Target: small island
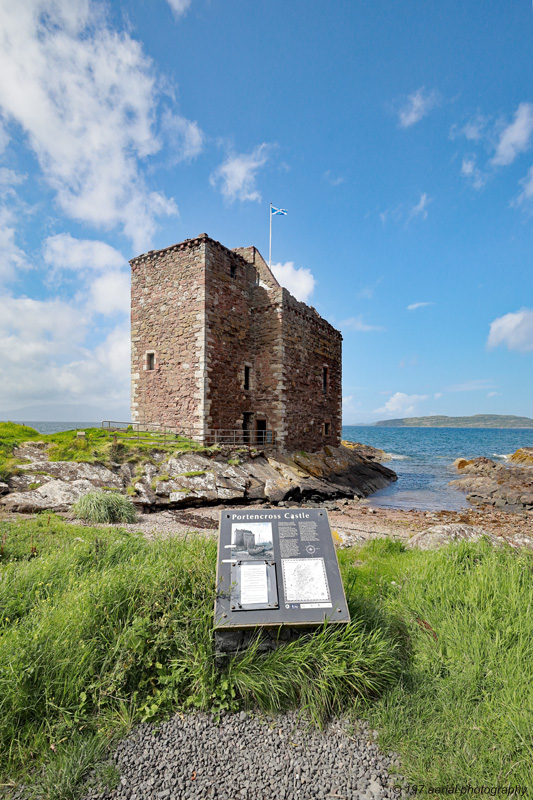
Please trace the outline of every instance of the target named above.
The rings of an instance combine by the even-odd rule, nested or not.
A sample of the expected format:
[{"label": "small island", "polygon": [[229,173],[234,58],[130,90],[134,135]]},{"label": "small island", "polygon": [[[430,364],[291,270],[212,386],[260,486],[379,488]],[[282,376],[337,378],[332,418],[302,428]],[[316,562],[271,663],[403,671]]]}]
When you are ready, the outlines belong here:
[{"label": "small island", "polygon": [[384,427],[411,427],[466,428],[514,428],[518,429],[533,428],[533,419],[527,417],[508,415],[484,414],[476,414],[478,415],[453,417],[441,415],[392,419],[377,421],[373,426]]}]

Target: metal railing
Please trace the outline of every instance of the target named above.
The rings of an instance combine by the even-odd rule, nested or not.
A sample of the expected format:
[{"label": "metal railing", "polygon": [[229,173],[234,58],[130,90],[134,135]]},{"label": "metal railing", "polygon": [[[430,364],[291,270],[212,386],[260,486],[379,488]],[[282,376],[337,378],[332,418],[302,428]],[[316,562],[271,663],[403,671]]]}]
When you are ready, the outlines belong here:
[{"label": "metal railing", "polygon": [[222,445],[237,445],[255,447],[269,447],[276,446],[276,440],[275,431],[271,429],[259,430],[245,430],[241,429],[214,429],[207,431],[204,435],[204,444],[209,445],[219,444]]},{"label": "metal railing", "polygon": [[193,441],[197,441],[192,434],[192,431],[183,431],[173,427],[154,423],[126,422],[104,420],[101,427],[110,433],[123,433],[127,434],[127,438],[143,440],[170,442],[185,438]]},{"label": "metal railing", "polygon": [[257,430],[229,429],[213,429],[202,432],[190,427],[167,426],[156,423],[111,421],[106,419],[100,426],[111,434],[123,433],[127,434],[127,438],[166,443],[170,444],[174,441],[186,439],[202,446],[211,446],[215,445],[228,446],[261,447],[261,448],[276,447],[276,432],[272,429]]}]

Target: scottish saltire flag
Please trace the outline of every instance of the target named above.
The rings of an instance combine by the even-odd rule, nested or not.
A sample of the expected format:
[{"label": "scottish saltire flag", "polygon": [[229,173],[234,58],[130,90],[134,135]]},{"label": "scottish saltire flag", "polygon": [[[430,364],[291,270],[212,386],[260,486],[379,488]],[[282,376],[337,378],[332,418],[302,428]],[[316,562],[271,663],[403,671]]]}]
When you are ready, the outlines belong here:
[{"label": "scottish saltire flag", "polygon": [[271,206],[271,214],[272,216],[277,215],[287,215],[287,210],[283,209],[279,209],[273,206]]}]

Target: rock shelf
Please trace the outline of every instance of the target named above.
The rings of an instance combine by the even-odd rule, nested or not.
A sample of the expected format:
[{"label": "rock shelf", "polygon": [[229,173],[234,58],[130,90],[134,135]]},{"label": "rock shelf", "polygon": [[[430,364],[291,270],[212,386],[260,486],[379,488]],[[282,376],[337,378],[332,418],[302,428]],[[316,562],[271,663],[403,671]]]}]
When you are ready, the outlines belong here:
[{"label": "rock shelf", "polygon": [[326,447],[317,453],[296,452],[291,454],[239,451],[221,451],[207,454],[194,452],[170,454],[154,451],[147,463],[138,462],[114,463],[109,466],[97,463],[81,463],[70,461],[49,462],[46,448],[37,443],[27,442],[15,450],[19,473],[11,477],[4,488],[0,487],[0,505],[9,511],[31,513],[43,510],[66,512],[83,494],[96,489],[109,489],[127,492],[139,509],[148,512],[224,503],[243,504],[262,502],[273,504],[290,500],[294,502],[305,500],[321,501],[337,497],[363,498],[386,486],[398,476],[369,455],[369,448]]}]

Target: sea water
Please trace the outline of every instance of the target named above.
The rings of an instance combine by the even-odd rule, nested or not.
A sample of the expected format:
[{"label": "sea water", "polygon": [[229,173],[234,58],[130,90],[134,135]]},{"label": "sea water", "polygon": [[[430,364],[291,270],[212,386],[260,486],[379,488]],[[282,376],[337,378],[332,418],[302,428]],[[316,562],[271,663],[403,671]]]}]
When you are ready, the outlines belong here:
[{"label": "sea water", "polygon": [[23,421],[16,424],[26,425],[43,434],[49,434],[73,430],[83,430],[87,428],[101,428],[101,422],[61,422],[39,421]]},{"label": "sea water", "polygon": [[[349,441],[364,443],[384,450],[392,457],[386,464],[398,474],[398,480],[369,498],[368,503],[376,507],[404,509],[441,510],[458,510],[469,506],[465,493],[447,485],[459,475],[451,463],[458,457],[471,458],[482,456],[498,461],[505,462],[508,455],[521,447],[533,447],[533,429],[426,428],[403,428],[363,426],[343,426],[342,438]],[[28,421],[24,423],[44,434],[100,426],[100,422],[50,422]]]},{"label": "sea water", "polygon": [[373,506],[386,508],[436,510],[456,510],[469,507],[465,493],[447,484],[460,476],[452,464],[458,457],[471,458],[484,456],[504,463],[509,455],[521,447],[533,447],[533,429],[425,428],[411,428],[343,426],[342,436],[345,440],[364,443],[385,450],[392,458],[386,464],[398,474],[398,481],[372,495],[368,502]]}]

